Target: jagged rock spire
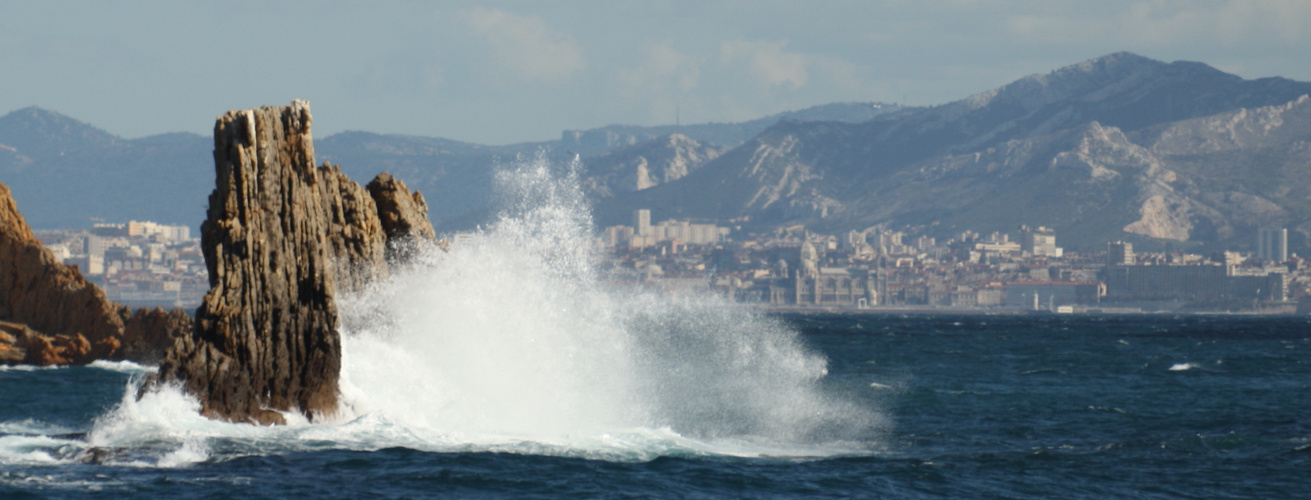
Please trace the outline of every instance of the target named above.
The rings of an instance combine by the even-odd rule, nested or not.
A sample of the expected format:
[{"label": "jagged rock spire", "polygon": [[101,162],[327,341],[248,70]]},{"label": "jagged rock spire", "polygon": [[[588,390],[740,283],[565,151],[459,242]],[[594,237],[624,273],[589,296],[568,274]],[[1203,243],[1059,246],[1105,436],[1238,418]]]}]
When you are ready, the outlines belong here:
[{"label": "jagged rock spire", "polygon": [[212,418],[270,424],[285,422],[282,412],[298,412],[313,420],[336,412],[342,350],[336,296],[387,276],[385,253],[389,232],[382,221],[400,219],[413,221],[411,231],[431,238],[431,225],[412,210],[424,206],[422,196],[399,187],[391,190],[412,201],[408,209],[379,199],[329,165],[316,168],[310,127],[312,122],[308,102],[298,100],[287,106],[231,111],[219,117],[215,129],[216,188],[210,196],[207,220],[201,226],[203,248],[212,286],[196,313],[196,334],[179,340],[160,367],[159,382],[178,383],[201,401],[203,414]]}]

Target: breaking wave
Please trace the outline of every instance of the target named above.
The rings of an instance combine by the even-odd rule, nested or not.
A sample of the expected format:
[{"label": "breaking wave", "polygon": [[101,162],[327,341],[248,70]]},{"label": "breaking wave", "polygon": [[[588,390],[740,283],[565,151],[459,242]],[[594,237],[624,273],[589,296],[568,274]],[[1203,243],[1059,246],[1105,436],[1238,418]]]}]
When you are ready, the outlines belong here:
[{"label": "breaking wave", "polygon": [[493,223],[445,249],[430,244],[416,247],[411,262],[368,290],[338,301],[344,322],[340,413],[315,424],[289,414],[287,426],[261,427],[212,421],[199,416],[197,401],[170,387],[135,398],[143,366],[104,363],[97,367],[134,375],[117,407],[98,418],[86,436],[46,442],[0,439],[0,452],[15,460],[76,460],[172,468],[222,457],[327,449],[374,450],[395,447],[441,452],[490,451],[630,461],[666,456],[825,456],[871,453],[886,425],[880,414],[825,390],[826,359],[806,347],[795,331],[776,320],[708,295],[673,297],[603,280],[590,214],[576,179],[577,164],[559,165],[538,157],[503,166],[497,178],[506,206]]}]

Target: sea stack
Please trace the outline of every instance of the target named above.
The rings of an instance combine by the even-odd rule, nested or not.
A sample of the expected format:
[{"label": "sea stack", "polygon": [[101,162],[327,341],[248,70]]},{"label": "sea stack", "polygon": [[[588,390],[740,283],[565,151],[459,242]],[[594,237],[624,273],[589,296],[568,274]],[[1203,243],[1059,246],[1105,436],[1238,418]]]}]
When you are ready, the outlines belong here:
[{"label": "sea stack", "polygon": [[191,329],[191,319],[181,310],[166,312],[160,309],[139,310],[133,313],[127,308],[109,300],[103,290],[84,278],[77,267],[63,264],[40,243],[20,213],[8,187],[0,183],[0,364],[60,365],[83,364],[102,359],[117,360],[125,359],[147,363],[157,362],[173,339]]},{"label": "sea stack", "polygon": [[[159,381],[177,383],[200,400],[203,414],[214,419],[265,424],[285,423],[283,412],[298,412],[313,420],[337,411],[341,348],[336,294],[356,289],[387,274],[385,254],[388,240],[376,203],[370,193],[331,165],[316,168],[310,128],[312,120],[308,103],[298,100],[287,106],[231,111],[219,117],[215,126],[216,188],[210,196],[207,217],[200,230],[211,287],[197,311],[195,334],[178,340],[160,367]],[[433,231],[422,214],[429,235]]]}]

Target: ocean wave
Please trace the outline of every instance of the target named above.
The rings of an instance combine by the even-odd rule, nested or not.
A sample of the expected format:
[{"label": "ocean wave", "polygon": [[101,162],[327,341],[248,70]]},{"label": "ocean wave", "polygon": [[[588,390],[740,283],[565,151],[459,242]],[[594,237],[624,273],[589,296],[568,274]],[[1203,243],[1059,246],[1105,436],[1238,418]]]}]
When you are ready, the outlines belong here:
[{"label": "ocean wave", "polygon": [[70,462],[70,457],[85,447],[84,443],[73,439],[63,439],[42,435],[5,435],[0,437],[0,465],[42,465],[63,463]]},{"label": "ocean wave", "polygon": [[64,365],[0,365],[0,372],[9,371],[28,371],[51,370],[55,370],[68,368],[70,366]]},{"label": "ocean wave", "polygon": [[60,435],[73,433],[74,431],[61,426],[34,419],[29,418],[16,421],[0,422],[0,434],[44,435]]},{"label": "ocean wave", "polygon": [[[664,456],[821,457],[871,453],[889,424],[876,410],[825,391],[826,358],[807,348],[795,329],[750,309],[732,306],[715,296],[675,297],[615,286],[599,277],[601,260],[593,245],[593,225],[572,164],[564,175],[542,157],[508,166],[495,176],[510,205],[492,225],[448,248],[417,248],[410,266],[393,266],[389,279],[338,300],[342,323],[341,411],[311,423],[296,412],[287,412],[288,425],[269,427],[212,421],[200,415],[200,403],[176,387],[156,388],[138,398],[139,376],[128,382],[118,406],[96,420],[85,441],[99,463],[176,468],[230,457],[332,449],[369,451],[396,447],[435,452],[492,452],[641,462]],[[133,363],[99,363],[96,368],[136,374],[152,370]]]},{"label": "ocean wave", "polygon": [[[103,465],[166,468],[185,467],[211,460],[228,460],[236,457],[329,450],[372,451],[399,448],[438,453],[508,453],[625,462],[642,462],[664,457],[728,457],[806,459],[869,455],[880,451],[863,442],[832,442],[820,444],[787,443],[743,436],[706,439],[686,437],[667,427],[653,428],[633,427],[586,434],[536,436],[506,432],[464,432],[412,426],[376,414],[331,418],[317,424],[294,418],[283,426],[264,426],[216,421],[201,417],[196,399],[173,387],[147,393],[139,400],[134,397],[135,388],[128,390],[117,408],[99,419],[84,441],[63,441],[29,436],[21,453],[39,453],[26,461],[83,462],[94,449],[94,461]],[[52,451],[51,448],[75,446],[75,450]]]},{"label": "ocean wave", "polygon": [[141,374],[154,373],[158,372],[158,367],[151,365],[142,365],[135,362],[125,360],[121,361],[117,361],[97,360],[86,366],[94,368],[129,374]]}]

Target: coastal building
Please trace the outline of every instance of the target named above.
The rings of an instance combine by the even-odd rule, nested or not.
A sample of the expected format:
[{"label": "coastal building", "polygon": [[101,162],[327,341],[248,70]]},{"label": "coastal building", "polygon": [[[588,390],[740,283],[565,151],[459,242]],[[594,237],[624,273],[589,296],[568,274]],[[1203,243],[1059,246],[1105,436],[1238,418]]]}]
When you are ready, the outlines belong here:
[{"label": "coastal building", "polygon": [[974,248],[985,254],[1011,254],[1023,251],[1019,243],[1008,241],[1008,239],[1004,241],[998,241],[975,243]]},{"label": "coastal building", "polygon": [[1061,257],[1064,250],[1056,246],[1056,238],[1053,230],[1040,226],[1035,228],[1031,228],[1027,226],[1021,226],[1021,236],[1020,247],[1021,251],[1035,256]]},{"label": "coastal building", "polygon": [[1135,264],[1135,257],[1132,244],[1121,241],[1108,243],[1107,260],[1107,266],[1109,267]]},{"label": "coastal building", "polygon": [[832,306],[848,307],[862,305],[875,305],[879,303],[877,273],[871,273],[869,269],[851,268],[833,268],[825,267],[817,269],[817,273],[807,276],[799,276],[793,280],[793,303],[799,305]]},{"label": "coastal building", "polygon": [[679,245],[687,244],[696,245],[714,245],[726,241],[731,232],[730,228],[709,224],[694,223],[687,220],[665,220],[654,226],[650,222],[650,210],[634,210],[634,226],[611,226],[605,229],[600,241],[608,248],[644,248],[656,246],[669,241]]},{"label": "coastal building", "polygon": [[630,246],[629,243],[635,235],[633,227],[623,226],[611,226],[606,228],[603,239],[603,243],[608,247],[615,247]]},{"label": "coastal building", "polygon": [[1136,253],[1129,242],[1106,243],[1105,251],[1055,251],[1055,240],[1039,228],[1012,240],[1000,232],[982,236],[967,231],[939,246],[923,233],[904,233],[877,226],[863,231],[844,231],[837,236],[817,234],[799,225],[756,234],[749,240],[725,240],[712,245],[683,244],[682,238],[698,240],[691,221],[668,221],[650,226],[647,237],[626,226],[609,227],[601,238],[616,250],[615,274],[629,273],[640,277],[630,279],[651,287],[661,280],[708,280],[714,292],[735,300],[785,308],[859,309],[868,307],[981,308],[1004,306],[1058,311],[1099,310],[1293,310],[1286,297],[1300,298],[1311,292],[1311,277],[1294,260],[1289,265],[1245,263],[1236,252],[1217,252],[1207,257],[1184,252]]},{"label": "coastal building", "polygon": [[646,236],[650,234],[651,217],[650,210],[645,209],[634,210],[634,220],[633,224],[634,234],[638,236]]},{"label": "coastal building", "polygon": [[1063,305],[1084,304],[1095,304],[1100,302],[1101,298],[1105,293],[1105,286],[1099,283],[1061,282],[1053,281],[1020,281],[1005,284],[1005,303],[1012,306],[1029,307],[1036,303],[1041,308],[1045,309]]},{"label": "coastal building", "polygon": [[1236,275],[1234,266],[1216,265],[1126,265],[1108,268],[1106,274],[1107,299],[1120,300],[1200,300],[1245,299],[1283,301],[1287,299],[1287,277],[1281,273],[1270,273],[1262,275]]},{"label": "coastal building", "polygon": [[1288,253],[1287,228],[1259,228],[1258,235],[1256,257],[1266,261],[1279,263],[1288,261]]},{"label": "coastal building", "polygon": [[826,244],[817,245],[814,241],[806,240],[796,251],[798,265],[791,267],[782,258],[774,264],[771,279],[764,280],[757,285],[753,294],[772,306],[780,306],[860,308],[881,304],[887,288],[886,276],[878,271],[864,267],[827,267],[819,265],[824,259],[820,248],[827,248]]},{"label": "coastal building", "polygon": [[93,235],[108,237],[121,237],[151,239],[165,243],[175,243],[190,240],[190,227],[183,225],[170,225],[160,224],[148,221],[130,221],[124,224],[98,223],[93,225],[92,230]]},{"label": "coastal building", "polygon": [[62,262],[65,264],[76,266],[82,274],[89,276],[97,276],[107,273],[103,256],[99,255],[82,255],[82,256],[62,258]]}]

